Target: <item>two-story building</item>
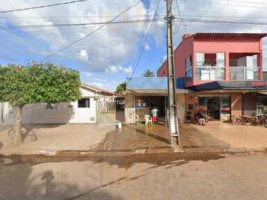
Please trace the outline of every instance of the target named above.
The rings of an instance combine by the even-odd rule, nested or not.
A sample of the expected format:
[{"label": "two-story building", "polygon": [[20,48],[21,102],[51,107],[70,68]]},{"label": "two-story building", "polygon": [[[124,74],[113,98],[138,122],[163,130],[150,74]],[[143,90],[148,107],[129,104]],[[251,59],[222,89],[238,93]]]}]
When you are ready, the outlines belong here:
[{"label": "two-story building", "polygon": [[[232,115],[253,115],[267,113],[267,82],[263,80],[263,65],[262,38],[267,36],[265,33],[198,33],[194,34],[186,34],[179,45],[174,52],[175,62],[175,75],[177,78],[177,107],[180,118],[188,121],[192,120],[194,115],[200,109],[204,110],[211,118],[219,120],[230,120]],[[157,72],[157,77],[167,77],[167,63],[165,62]],[[137,88],[133,88],[134,83],[130,83],[127,88],[134,93],[138,89],[142,89],[142,87]],[[184,111],[181,113],[181,107],[184,107]],[[185,105],[180,105],[182,101]]]}]

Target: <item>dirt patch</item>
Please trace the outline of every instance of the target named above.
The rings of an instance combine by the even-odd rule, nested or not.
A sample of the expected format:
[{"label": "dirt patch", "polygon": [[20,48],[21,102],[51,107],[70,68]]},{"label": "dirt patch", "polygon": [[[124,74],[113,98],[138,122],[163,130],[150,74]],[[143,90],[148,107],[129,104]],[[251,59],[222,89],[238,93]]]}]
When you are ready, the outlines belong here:
[{"label": "dirt patch", "polygon": [[[134,151],[140,149],[154,149],[171,148],[170,143],[169,130],[167,126],[163,125],[155,124],[151,126],[147,126],[140,124],[136,125],[127,125],[122,128],[122,130],[116,130],[108,132],[104,140],[97,144],[89,147],[89,151],[95,151],[93,152],[102,151]],[[181,142],[183,148],[224,148],[229,147],[229,145],[217,139],[207,132],[199,130],[190,125],[185,124],[180,128]]]},{"label": "dirt patch", "polygon": [[180,129],[181,137],[181,141],[183,148],[226,148],[231,146],[227,143],[220,140],[213,136],[209,133],[207,131],[198,129],[193,126],[189,124],[183,124],[181,128]]}]

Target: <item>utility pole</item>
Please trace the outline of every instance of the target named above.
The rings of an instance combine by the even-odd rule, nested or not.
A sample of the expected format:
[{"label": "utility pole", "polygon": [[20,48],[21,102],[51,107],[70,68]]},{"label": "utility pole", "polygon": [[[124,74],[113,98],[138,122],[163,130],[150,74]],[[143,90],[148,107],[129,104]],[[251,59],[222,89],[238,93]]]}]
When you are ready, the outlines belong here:
[{"label": "utility pole", "polygon": [[168,78],[168,93],[169,113],[169,128],[171,141],[171,145],[176,149],[180,149],[180,139],[178,121],[176,106],[176,88],[175,67],[174,61],[173,40],[173,28],[172,30],[174,16],[172,14],[172,0],[166,0],[166,7],[167,15],[165,19],[166,19],[167,23],[167,58]]}]

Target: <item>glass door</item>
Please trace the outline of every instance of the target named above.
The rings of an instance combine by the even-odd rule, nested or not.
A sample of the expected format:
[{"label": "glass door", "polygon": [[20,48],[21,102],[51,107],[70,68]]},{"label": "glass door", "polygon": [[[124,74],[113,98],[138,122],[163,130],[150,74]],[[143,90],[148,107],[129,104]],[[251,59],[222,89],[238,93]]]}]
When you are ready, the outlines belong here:
[{"label": "glass door", "polygon": [[220,99],[220,120],[223,121],[230,121],[231,117],[231,100],[230,96],[221,96]]}]

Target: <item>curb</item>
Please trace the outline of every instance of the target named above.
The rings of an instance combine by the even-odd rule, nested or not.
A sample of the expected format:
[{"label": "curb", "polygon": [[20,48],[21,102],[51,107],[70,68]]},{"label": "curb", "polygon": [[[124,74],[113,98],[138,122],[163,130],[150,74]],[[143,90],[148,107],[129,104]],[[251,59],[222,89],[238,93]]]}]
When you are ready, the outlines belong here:
[{"label": "curb", "polygon": [[41,151],[33,153],[24,153],[24,154],[12,152],[0,153],[0,166],[5,166],[14,164],[25,163],[33,163],[56,162],[71,161],[91,159],[101,159],[106,158],[119,157],[144,156],[149,156],[165,155],[163,154],[170,155],[170,154],[183,157],[190,156],[200,156],[210,154],[223,154],[236,155],[240,154],[245,155],[252,155],[258,153],[267,153],[267,148],[262,148],[203,148],[187,148],[180,152],[176,152],[172,149],[162,149],[158,150],[140,149],[135,151],[111,152],[102,152],[80,151],[74,151],[70,150],[66,151]]}]

